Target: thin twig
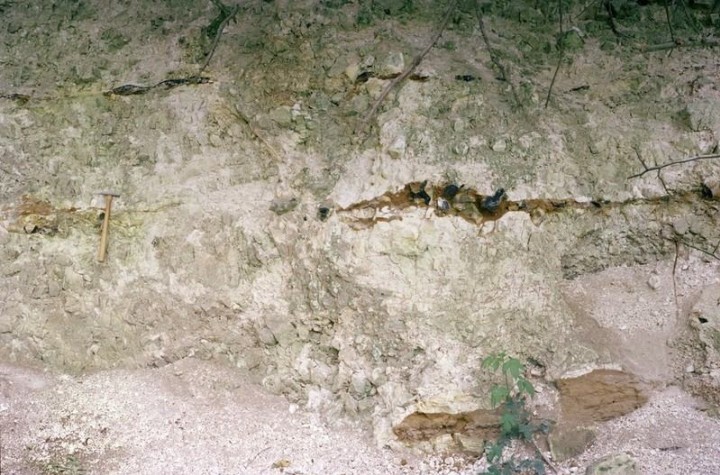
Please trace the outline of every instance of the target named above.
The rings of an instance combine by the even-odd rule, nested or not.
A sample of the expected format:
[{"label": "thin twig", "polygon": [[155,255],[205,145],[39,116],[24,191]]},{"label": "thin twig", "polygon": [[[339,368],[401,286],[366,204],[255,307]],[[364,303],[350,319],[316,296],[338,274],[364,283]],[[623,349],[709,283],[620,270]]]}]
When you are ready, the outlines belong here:
[{"label": "thin twig", "polygon": [[544,108],[547,108],[549,103],[554,85],[560,68],[564,57],[564,45],[563,30],[562,1],[560,0],[558,2],[559,14],[559,18],[560,26],[559,24],[560,36],[560,48],[558,61],[548,92],[545,103]]},{"label": "thin twig", "polygon": [[676,276],[676,272],[679,254],[679,244],[677,239],[674,240],[675,246],[675,253],[673,266],[672,271],[673,288],[675,305],[676,307],[676,320],[679,319],[680,311],[678,300],[677,287]]},{"label": "thin twig", "polygon": [[613,32],[616,36],[620,37],[622,36],[619,31],[615,22],[611,4],[609,0],[603,0],[603,5],[608,15],[610,27]]},{"label": "thin twig", "polygon": [[[636,156],[646,171],[649,169],[645,162],[642,158],[641,154],[638,148],[634,146],[634,150],[636,154]],[[665,191],[669,196],[670,192],[664,180],[660,174],[660,172],[658,169],[657,176],[657,177],[663,187]]]},{"label": "thin twig", "polygon": [[720,246],[720,239],[713,249],[712,254],[715,255],[717,251]]},{"label": "thin twig", "polygon": [[541,457],[547,466],[548,466],[552,469],[554,473],[558,473],[558,470],[545,454],[542,452],[535,441],[536,440],[532,440],[532,443],[537,452],[538,453],[539,453]]},{"label": "thin twig", "polygon": [[562,0],[558,0],[559,18],[560,34],[562,35],[564,30],[563,29],[563,15],[562,4]]},{"label": "thin twig", "polygon": [[[680,4],[682,8],[687,21],[695,32],[698,34],[702,33],[701,32],[697,25],[697,19],[689,13],[685,1],[681,1]],[[718,4],[716,1],[716,5]]]},{"label": "thin twig", "polygon": [[214,2],[220,9],[222,14],[226,15],[219,25],[216,35],[210,50],[198,72],[198,75],[201,75],[208,65],[214,54],[223,31],[228,22],[239,12],[239,5],[235,5],[228,13],[227,7],[218,5],[219,2]]},{"label": "thin twig", "polygon": [[715,159],[720,158],[720,154],[711,154],[707,155],[700,155],[696,156],[686,159],[670,162],[665,164],[652,167],[645,166],[645,171],[629,176],[628,179],[631,179],[640,177],[651,171],[658,170],[671,166],[696,161],[702,160]]},{"label": "thin twig", "polygon": [[547,108],[551,97],[552,90],[556,80],[564,55],[562,51],[561,51],[555,71],[553,75],[546,99],[544,107]]},{"label": "thin twig", "polygon": [[270,449],[270,446],[266,446],[266,447],[257,452],[249,461],[245,463],[245,467],[246,469],[257,459],[259,455],[266,451]]},{"label": "thin twig", "polygon": [[485,43],[489,53],[491,60],[499,70],[501,79],[504,81],[508,81],[508,76],[504,67],[497,57],[494,50],[491,45],[484,26],[484,22],[482,12],[479,5],[479,0],[475,3],[476,9],[476,15],[478,19],[480,33]]},{"label": "thin twig", "polygon": [[681,244],[686,246],[708,256],[712,258],[720,261],[720,256],[717,255],[707,250],[703,249],[684,240],[676,238],[671,239],[669,238],[664,238],[667,240]]},{"label": "thin twig", "polygon": [[440,38],[445,29],[458,1],[453,1],[448,10],[436,34],[423,51],[415,57],[410,65],[402,74],[391,81],[382,92],[355,131],[355,135],[362,135],[370,121],[377,111],[380,105],[392,89],[409,76],[415,69]]},{"label": "thin twig", "polygon": [[642,158],[640,152],[637,147],[633,147],[634,150],[636,154],[636,158],[638,159],[645,170],[648,170],[648,167]]},{"label": "thin twig", "polygon": [[575,17],[574,20],[578,20],[589,8],[599,1],[600,0],[590,0]]},{"label": "thin twig", "polygon": [[276,159],[279,164],[282,160],[282,159],[278,152],[276,151],[264,137],[260,130],[255,127],[249,119],[242,111],[237,105],[234,111],[229,109],[228,108],[229,112],[248,126],[253,134],[268,150],[275,159]]},{"label": "thin twig", "polygon": [[669,30],[672,42],[677,43],[676,39],[672,25],[669,8],[668,5],[668,0],[664,0],[663,3],[666,16],[667,23]]},{"label": "thin twig", "polygon": [[484,20],[478,0],[475,4],[476,15],[478,20],[480,32],[484,42],[488,50],[492,63],[498,68],[502,81],[510,83],[511,92],[516,104],[520,107],[522,107],[522,103],[520,102],[514,85],[511,80],[508,72],[500,60],[496,52],[492,46],[484,26]]}]

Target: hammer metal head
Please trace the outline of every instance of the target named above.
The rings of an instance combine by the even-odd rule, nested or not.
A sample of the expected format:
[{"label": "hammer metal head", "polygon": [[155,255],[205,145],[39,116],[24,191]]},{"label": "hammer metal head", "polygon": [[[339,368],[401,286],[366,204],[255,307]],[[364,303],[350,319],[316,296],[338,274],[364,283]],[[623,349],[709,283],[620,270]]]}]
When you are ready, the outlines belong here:
[{"label": "hammer metal head", "polygon": [[121,195],[112,191],[101,191],[96,194],[98,194],[104,196],[109,196],[118,197]]}]

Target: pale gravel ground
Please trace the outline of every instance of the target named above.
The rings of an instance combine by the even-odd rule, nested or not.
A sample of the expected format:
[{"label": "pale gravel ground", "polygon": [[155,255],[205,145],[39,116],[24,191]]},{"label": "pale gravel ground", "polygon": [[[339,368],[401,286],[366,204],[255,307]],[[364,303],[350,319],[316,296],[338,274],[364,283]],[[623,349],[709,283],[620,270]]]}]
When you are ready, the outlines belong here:
[{"label": "pale gravel ground", "polygon": [[[2,403],[3,473],[39,473],[19,460],[36,459],[39,466],[64,459],[53,454],[75,452],[91,474],[247,474],[282,473],[272,464],[285,460],[290,463],[283,473],[412,473],[400,466],[402,455],[375,448],[366,433],[354,428],[329,430],[316,414],[295,411],[283,398],[270,395],[255,386],[242,382],[232,370],[195,360],[185,360],[158,370],[107,371],[81,378],[50,378],[39,373],[26,378],[22,369],[7,367],[1,368],[6,396]],[[40,390],[30,390],[23,386],[29,379],[36,386],[47,385]]]},{"label": "pale gravel ground", "polygon": [[[447,474],[467,475],[476,473],[482,464],[464,462],[458,457],[429,457],[424,459],[375,447],[367,432],[351,426],[329,428],[318,415],[298,410],[282,398],[267,394],[258,387],[244,382],[236,371],[189,358],[160,369],[106,371],[79,378],[57,377],[8,365],[0,365],[0,429],[2,433],[2,474],[41,474],[40,467],[68,460],[58,455],[74,452],[88,473],[107,474]],[[677,388],[671,387],[658,392],[644,408],[598,427],[598,438],[588,452],[559,468],[561,473],[583,473],[585,465],[606,454],[627,451],[638,461],[644,475],[694,474],[720,475],[720,420],[711,418],[696,408],[697,402]],[[272,465],[284,460],[290,463],[283,471]]]},{"label": "pale gravel ground", "polygon": [[[0,363],[0,434],[2,446],[2,474],[31,474],[48,473],[79,473],[57,469],[78,467],[67,454],[74,454],[88,474],[379,474],[471,475],[479,472],[483,462],[440,456],[421,458],[376,447],[368,431],[349,424],[329,426],[319,414],[306,412],[250,383],[238,370],[194,359],[186,359],[158,369],[104,371],[80,377],[61,376]],[[561,474],[582,474],[589,462],[606,455],[626,451],[637,461],[643,475],[720,475],[720,419],[710,417],[701,404],[678,388],[673,386],[656,390],[647,405],[637,411],[596,427],[598,438],[585,454],[558,467]],[[646,348],[653,350],[637,360],[639,374],[668,374],[672,365],[667,346],[656,344],[683,327],[665,307],[644,312],[639,309],[649,302],[664,302],[672,283],[672,272],[667,264],[650,267],[609,269],[569,284],[566,293],[577,301],[577,307],[602,326],[621,335],[620,349]],[[690,257],[682,260],[676,274],[679,299],[691,305],[695,289],[717,282],[720,271],[717,265]],[[659,310],[663,317],[661,325],[656,324]],[[272,466],[288,462],[282,470]],[[599,301],[590,295],[604,296]]]},{"label": "pale gravel ground", "polygon": [[704,405],[676,387],[669,387],[655,393],[645,406],[623,417],[604,423],[597,428],[598,438],[588,451],[572,462],[565,464],[565,469],[574,466],[584,467],[594,460],[610,453],[627,452],[637,461],[643,475],[715,475],[720,474],[720,419],[710,417],[702,410]]},{"label": "pale gravel ground", "polygon": [[[671,381],[685,366],[665,343],[674,339],[687,328],[687,313],[696,301],[700,289],[718,282],[720,278],[720,265],[696,252],[685,252],[678,256],[677,268],[673,274],[673,262],[662,262],[645,266],[617,267],[580,277],[566,284],[566,293],[586,315],[613,334],[609,343],[625,368],[650,380]],[[597,426],[598,438],[590,448],[576,460],[563,465],[563,469],[575,468],[575,473],[584,473],[584,468],[592,461],[608,454],[627,452],[637,461],[643,475],[720,475],[720,419],[708,416],[701,401],[695,399],[677,387],[671,386],[655,391],[645,406],[623,417]],[[675,289],[680,309],[679,313],[675,304]]]}]

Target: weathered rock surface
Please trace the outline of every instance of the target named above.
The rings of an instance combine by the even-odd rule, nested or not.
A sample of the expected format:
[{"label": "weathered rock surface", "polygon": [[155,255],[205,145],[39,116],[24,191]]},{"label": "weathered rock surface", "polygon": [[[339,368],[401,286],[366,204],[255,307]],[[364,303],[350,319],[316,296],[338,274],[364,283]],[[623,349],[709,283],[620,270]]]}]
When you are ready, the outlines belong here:
[{"label": "weathered rock surface", "polygon": [[687,363],[684,379],[687,387],[697,394],[710,401],[717,407],[720,403],[720,312],[718,306],[720,299],[720,285],[714,284],[702,289],[693,305],[688,317],[688,323],[689,327],[688,336],[684,341],[684,345],[679,345],[681,351],[685,357],[683,361]]},{"label": "weathered rock surface", "polygon": [[[674,357],[665,343],[684,327],[691,297],[713,281],[717,265],[711,243],[718,242],[716,200],[699,186],[720,179],[718,163],[708,158],[638,176],[646,167],[717,149],[714,53],[704,50],[658,63],[631,49],[619,55],[592,42],[557,79],[550,108],[543,107],[555,62],[555,21],[518,29],[519,38],[492,37],[496,47],[522,55],[507,59],[513,77],[501,81],[478,33],[475,12],[459,8],[437,46],[422,59],[423,73],[402,82],[369,120],[366,137],[354,135],[376,97],[426,44],[443,12],[436,2],[415,2],[422,15],[397,23],[392,16],[408,13],[393,2],[258,2],[239,5],[237,20],[226,25],[202,80],[174,87],[151,87],[169,79],[194,77],[211,50],[219,12],[215,3],[167,2],[130,11],[115,1],[91,3],[0,2],[0,29],[7,32],[0,82],[0,356],[14,362],[41,362],[53,370],[79,372],[120,367],[162,367],[187,358],[216,360],[245,371],[254,382],[327,415],[349,415],[373,424],[378,443],[391,444],[434,432],[434,447],[478,446],[490,411],[488,393],[494,379],[479,368],[483,357],[500,350],[536,363],[548,385],[545,412],[580,422],[605,420],[638,408],[646,399],[640,380],[668,382],[677,376]],[[693,321],[707,358],[698,363],[711,382],[718,380],[710,296]],[[95,193],[111,187],[121,195],[114,203],[108,261],[95,262],[101,203]],[[465,185],[463,193],[441,208],[437,188]],[[477,200],[505,188],[508,200],[490,210]],[[606,31],[606,19],[590,18],[589,31]],[[135,85],[141,93],[124,96],[116,91]],[[498,25],[519,15],[496,12]],[[406,189],[427,181],[425,193]],[[677,92],[691,87],[692,100]],[[547,21],[533,9],[533,22]]]}]

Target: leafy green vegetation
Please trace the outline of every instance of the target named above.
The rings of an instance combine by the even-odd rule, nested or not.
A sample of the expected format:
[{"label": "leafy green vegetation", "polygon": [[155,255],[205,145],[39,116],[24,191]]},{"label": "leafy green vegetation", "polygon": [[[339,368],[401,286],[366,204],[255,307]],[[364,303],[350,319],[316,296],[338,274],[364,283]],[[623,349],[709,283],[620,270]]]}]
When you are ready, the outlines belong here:
[{"label": "leafy green vegetation", "polygon": [[[547,433],[550,427],[547,421],[536,422],[532,420],[531,415],[526,406],[527,399],[535,394],[535,390],[532,384],[524,375],[524,366],[520,361],[501,352],[487,357],[482,361],[482,368],[496,373],[501,372],[505,382],[493,386],[490,392],[491,404],[493,408],[500,408],[500,437],[493,443],[487,443],[485,450],[485,456],[488,463],[488,469],[481,475],[509,475],[519,473],[528,473],[538,475],[544,475],[546,471],[546,464],[535,444],[533,438],[536,433]],[[535,457],[518,460],[513,456],[509,457],[504,456],[505,449],[514,441],[519,441],[532,447],[535,451]]]}]

